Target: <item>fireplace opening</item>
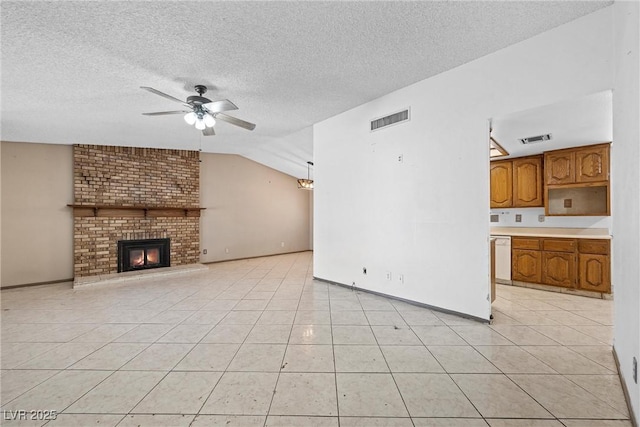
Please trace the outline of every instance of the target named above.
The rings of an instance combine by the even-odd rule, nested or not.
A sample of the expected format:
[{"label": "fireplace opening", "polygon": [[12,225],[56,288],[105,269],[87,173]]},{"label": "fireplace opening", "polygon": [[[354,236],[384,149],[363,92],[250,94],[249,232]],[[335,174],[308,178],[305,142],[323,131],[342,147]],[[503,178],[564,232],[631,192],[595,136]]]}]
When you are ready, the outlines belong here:
[{"label": "fireplace opening", "polygon": [[142,239],[140,240],[122,240],[118,241],[118,272],[122,272],[163,267],[170,267],[170,239]]}]

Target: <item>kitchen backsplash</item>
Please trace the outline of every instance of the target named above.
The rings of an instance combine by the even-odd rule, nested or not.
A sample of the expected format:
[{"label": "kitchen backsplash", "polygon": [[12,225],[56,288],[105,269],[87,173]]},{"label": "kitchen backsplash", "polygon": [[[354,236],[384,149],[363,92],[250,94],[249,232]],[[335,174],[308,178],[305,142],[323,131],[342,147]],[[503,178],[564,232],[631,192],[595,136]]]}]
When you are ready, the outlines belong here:
[{"label": "kitchen backsplash", "polygon": [[[490,226],[511,227],[550,227],[573,228],[605,228],[611,230],[611,216],[545,216],[544,208],[515,208],[513,209],[490,209]],[[516,215],[521,215],[521,222],[516,222]],[[544,222],[539,222],[539,216],[544,216]],[[493,221],[497,214],[498,222]]]}]

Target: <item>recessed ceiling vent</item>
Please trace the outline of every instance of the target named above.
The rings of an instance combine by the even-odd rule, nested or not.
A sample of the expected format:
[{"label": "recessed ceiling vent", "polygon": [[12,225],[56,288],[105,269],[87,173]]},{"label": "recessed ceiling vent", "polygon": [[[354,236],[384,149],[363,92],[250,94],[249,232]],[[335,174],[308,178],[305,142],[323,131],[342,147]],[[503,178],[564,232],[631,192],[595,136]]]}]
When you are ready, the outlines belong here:
[{"label": "recessed ceiling vent", "polygon": [[379,118],[375,119],[370,122],[370,130],[375,131],[383,128],[388,126],[404,122],[409,120],[410,116],[410,109],[405,109],[405,110]]},{"label": "recessed ceiling vent", "polygon": [[520,139],[521,144],[532,144],[550,140],[552,136],[551,134],[546,134],[542,135],[525,138]]}]

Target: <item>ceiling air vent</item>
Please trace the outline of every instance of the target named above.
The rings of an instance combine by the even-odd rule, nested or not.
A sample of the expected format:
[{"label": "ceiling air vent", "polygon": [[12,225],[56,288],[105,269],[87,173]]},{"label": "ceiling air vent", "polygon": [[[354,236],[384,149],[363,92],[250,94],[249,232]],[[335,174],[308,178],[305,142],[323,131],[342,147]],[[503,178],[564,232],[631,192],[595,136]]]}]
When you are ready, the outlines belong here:
[{"label": "ceiling air vent", "polygon": [[546,134],[542,135],[525,138],[520,139],[521,144],[530,144],[537,143],[550,140],[552,136],[551,134]]},{"label": "ceiling air vent", "polygon": [[379,118],[375,119],[370,122],[370,130],[373,131],[395,124],[397,124],[409,120],[410,116],[409,109],[405,109],[405,110]]}]

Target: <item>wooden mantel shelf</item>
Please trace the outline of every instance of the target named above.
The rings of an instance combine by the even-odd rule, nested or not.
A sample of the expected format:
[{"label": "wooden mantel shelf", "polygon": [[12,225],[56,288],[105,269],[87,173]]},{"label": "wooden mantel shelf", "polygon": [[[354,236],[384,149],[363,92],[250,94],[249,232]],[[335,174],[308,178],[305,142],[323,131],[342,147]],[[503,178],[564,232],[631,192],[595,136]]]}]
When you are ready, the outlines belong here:
[{"label": "wooden mantel shelf", "polygon": [[74,217],[200,217],[200,211],[207,208],[193,207],[179,207],[135,206],[101,205],[84,205],[68,204],[67,206],[73,208]]}]

